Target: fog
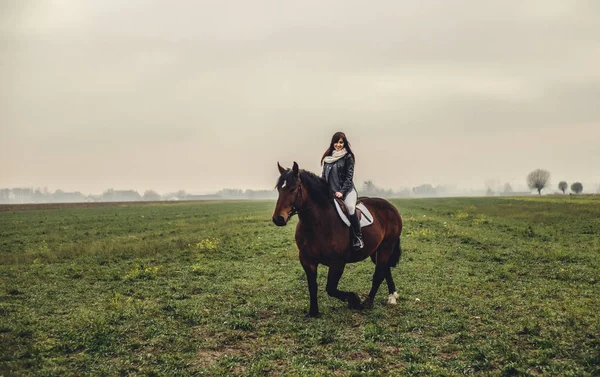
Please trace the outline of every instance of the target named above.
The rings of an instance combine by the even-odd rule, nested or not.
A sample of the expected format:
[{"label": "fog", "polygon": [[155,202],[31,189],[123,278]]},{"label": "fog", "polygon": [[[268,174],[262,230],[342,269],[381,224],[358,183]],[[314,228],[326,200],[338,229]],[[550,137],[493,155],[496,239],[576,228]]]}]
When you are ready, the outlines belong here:
[{"label": "fog", "polygon": [[296,160],[303,169],[320,172],[319,160],[335,131],[346,132],[357,158],[355,181],[358,188],[369,179],[379,187],[399,191],[425,184],[452,187],[451,193],[483,192],[491,181],[500,188],[508,182],[516,192],[524,190],[527,173],[540,167],[551,172],[551,192],[558,191],[558,181],[583,182],[585,192],[596,192],[600,179],[600,3],[589,1],[381,1],[374,3],[354,1],[231,1],[37,1],[0,1],[0,188],[35,187],[100,194],[107,189],[208,194],[224,189],[271,190],[278,175],[277,162],[289,167]]}]

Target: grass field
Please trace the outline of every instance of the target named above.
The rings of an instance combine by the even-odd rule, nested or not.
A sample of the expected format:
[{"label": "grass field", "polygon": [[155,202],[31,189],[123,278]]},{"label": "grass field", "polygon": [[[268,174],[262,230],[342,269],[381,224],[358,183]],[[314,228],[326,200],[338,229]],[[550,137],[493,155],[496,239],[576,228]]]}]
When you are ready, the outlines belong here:
[{"label": "grass field", "polygon": [[[324,294],[326,267],[319,267],[320,319],[306,319],[308,296],[305,277],[298,261],[293,235],[297,219],[285,228],[275,227],[270,220],[275,202],[208,202],[46,209],[0,212],[0,376],[136,375],[163,376],[206,375],[312,375],[386,376],[391,375],[600,376],[600,197],[530,197],[522,198],[393,199],[404,219],[403,256],[393,273],[400,297],[397,306],[386,306],[387,290],[381,287],[373,310],[349,311],[343,303]],[[339,286],[366,296],[374,268],[370,260],[348,266]]]}]

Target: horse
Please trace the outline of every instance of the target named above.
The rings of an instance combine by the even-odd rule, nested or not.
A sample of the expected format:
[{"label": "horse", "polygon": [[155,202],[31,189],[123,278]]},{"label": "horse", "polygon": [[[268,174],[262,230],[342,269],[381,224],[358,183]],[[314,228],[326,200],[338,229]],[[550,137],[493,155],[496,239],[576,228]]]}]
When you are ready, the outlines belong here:
[{"label": "horse", "polygon": [[[317,297],[317,270],[319,263],[329,267],[326,289],[328,295],[348,303],[348,308],[353,309],[372,308],[375,296],[383,280],[387,281],[389,294],[387,303],[395,304],[398,297],[390,268],[396,266],[401,256],[401,243],[402,219],[397,209],[389,201],[379,198],[360,197],[360,201],[366,206],[373,216],[373,223],[362,229],[365,246],[358,251],[352,251],[350,228],[345,225],[337,213],[333,200],[333,192],[325,180],[306,170],[300,170],[296,161],[291,169],[284,169],[278,162],[279,176],[276,186],[278,196],[272,220],[276,226],[285,226],[293,215],[297,214],[299,220],[296,227],[295,239],[299,252],[299,260],[306,274],[310,299],[310,307],[306,317],[319,317],[319,311]],[[369,256],[375,265],[372,286],[367,298],[362,302],[355,292],[340,291],[337,286],[347,264],[365,260]]]}]

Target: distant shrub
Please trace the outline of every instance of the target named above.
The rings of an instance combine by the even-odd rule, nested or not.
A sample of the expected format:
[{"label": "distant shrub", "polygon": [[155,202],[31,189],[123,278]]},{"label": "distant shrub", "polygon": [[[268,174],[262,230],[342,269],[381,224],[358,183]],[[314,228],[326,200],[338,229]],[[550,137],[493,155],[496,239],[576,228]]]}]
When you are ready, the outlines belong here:
[{"label": "distant shrub", "polygon": [[583,190],[583,186],[580,182],[576,182],[571,185],[571,191],[572,191],[577,194],[581,193]]},{"label": "distant shrub", "polygon": [[564,194],[568,187],[568,185],[566,181],[561,181],[560,183],[559,181],[558,187],[563,193]]}]

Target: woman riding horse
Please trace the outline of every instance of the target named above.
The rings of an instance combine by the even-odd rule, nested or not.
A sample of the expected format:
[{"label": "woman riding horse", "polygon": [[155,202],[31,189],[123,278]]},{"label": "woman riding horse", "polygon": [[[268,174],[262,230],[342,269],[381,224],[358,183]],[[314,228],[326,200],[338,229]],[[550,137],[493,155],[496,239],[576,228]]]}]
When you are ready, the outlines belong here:
[{"label": "woman riding horse", "polygon": [[[373,223],[363,230],[364,247],[357,251],[351,252],[351,245],[348,228],[338,215],[332,200],[332,191],[330,185],[324,180],[310,172],[299,169],[298,164],[294,162],[292,169],[285,169],[278,164],[280,175],[277,184],[278,198],[272,219],[277,226],[285,226],[293,215],[297,213],[299,220],[296,227],[295,238],[299,253],[299,259],[307,277],[310,299],[310,308],[307,316],[314,317],[319,315],[317,296],[317,268],[320,263],[329,267],[326,290],[329,295],[348,303],[350,309],[361,309],[365,307],[371,307],[378,289],[383,280],[387,281],[389,294],[388,301],[391,305],[396,303],[397,295],[390,268],[396,266],[400,258],[400,236],[402,228],[402,220],[396,208],[386,200],[378,198],[365,198],[361,201],[373,215]],[[376,266],[372,281],[372,286],[367,299],[362,304],[356,293],[338,290],[338,284],[346,264],[363,260],[369,256]]]}]

